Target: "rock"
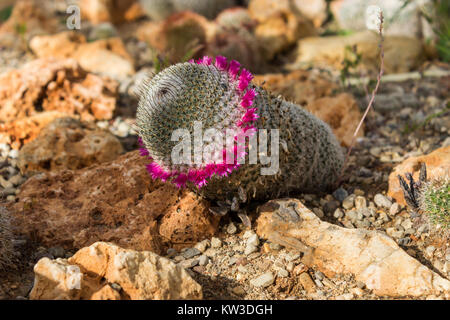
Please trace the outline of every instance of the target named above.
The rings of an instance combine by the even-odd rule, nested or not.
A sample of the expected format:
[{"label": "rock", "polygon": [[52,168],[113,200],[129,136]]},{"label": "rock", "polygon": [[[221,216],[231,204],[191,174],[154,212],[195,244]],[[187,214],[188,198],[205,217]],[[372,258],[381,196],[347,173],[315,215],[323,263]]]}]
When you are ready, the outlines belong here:
[{"label": "rock", "polygon": [[[356,101],[350,94],[342,93],[337,96],[320,98],[307,105],[306,109],[330,125],[334,133],[343,146],[349,146],[352,141],[354,132],[362,116]],[[358,133],[357,137],[362,137],[364,134],[364,126],[362,126]]]},{"label": "rock", "polygon": [[354,207],[354,203],[355,197],[354,195],[350,195],[343,200],[342,204],[343,208],[348,210],[353,208]]},{"label": "rock", "polygon": [[199,264],[200,266],[204,266],[208,264],[209,262],[209,258],[205,255],[201,255],[199,258]]},{"label": "rock", "polygon": [[252,245],[256,247],[258,246],[260,242],[257,234],[254,234],[252,235],[247,239],[246,244],[248,245]]},{"label": "rock", "polygon": [[392,202],[387,198],[384,195],[380,194],[376,194],[374,198],[374,200],[375,204],[379,207],[389,208],[392,206]]},{"label": "rock", "polygon": [[10,71],[0,76],[0,118],[3,123],[0,128],[0,132],[4,132],[13,127],[15,122],[43,111],[57,111],[69,115],[79,115],[83,120],[106,119],[111,119],[116,103],[117,85],[115,81],[86,72],[72,59],[62,59],[46,58],[35,60],[26,64],[20,69]]},{"label": "rock", "polygon": [[23,145],[35,139],[43,128],[55,119],[67,116],[67,114],[56,111],[47,111],[38,113],[36,115],[2,124],[0,122],[0,142],[10,145],[15,149],[19,149]]},{"label": "rock", "polygon": [[124,151],[119,140],[108,131],[99,129],[95,124],[91,123],[83,122],[70,118],[59,118],[48,125],[42,130],[37,138],[23,147],[19,152],[18,166],[23,173],[30,171],[40,171],[69,169],[74,170],[83,168],[91,165],[114,160]]},{"label": "rock", "polygon": [[272,1],[270,0],[251,0],[248,7],[250,16],[258,22],[258,24],[255,29],[255,34],[261,43],[267,60],[273,59],[275,55],[285,50],[295,43],[299,39],[308,36],[316,35],[316,31],[312,22],[302,16],[298,10],[292,10],[289,0]]},{"label": "rock", "polygon": [[272,272],[267,272],[249,281],[252,286],[265,288],[273,284],[275,277]]},{"label": "rock", "polygon": [[222,246],[222,242],[219,238],[213,237],[211,240],[211,247],[214,248],[218,248]]},{"label": "rock", "polygon": [[299,250],[305,254],[301,261],[307,265],[316,267],[328,278],[332,278],[338,274],[353,274],[356,280],[362,282],[377,295],[396,297],[407,296],[417,297],[430,294],[448,293],[450,289],[450,282],[429,269],[407,254],[391,239],[382,233],[373,230],[351,229],[343,228],[320,220],[298,200],[294,199],[271,200],[257,210],[260,215],[257,221],[257,233],[263,238]]},{"label": "rock", "polygon": [[432,34],[431,26],[423,16],[422,11],[425,7],[428,14],[432,13],[431,6],[431,1],[418,1],[416,0],[405,3],[401,0],[337,0],[330,3],[330,9],[338,24],[341,29],[361,31],[367,29],[366,24],[366,10],[369,5],[376,5],[383,10],[384,18],[384,33],[390,36],[394,35],[398,36],[415,37],[419,35],[425,35],[428,39]]},{"label": "rock", "polygon": [[185,259],[189,259],[201,254],[200,250],[199,250],[195,248],[188,248],[188,249],[183,252],[182,251],[182,255]]},{"label": "rock", "polygon": [[143,11],[137,0],[123,0],[119,1],[111,0],[80,0],[80,7],[82,16],[94,24],[105,22],[120,23],[132,21],[144,15]]},{"label": "rock", "polygon": [[245,255],[249,255],[253,253],[258,251],[258,247],[254,245],[250,244],[246,246],[244,252]]},{"label": "rock", "polygon": [[354,201],[355,205],[355,207],[357,210],[362,209],[367,207],[367,203],[365,197],[361,196],[357,196]]},{"label": "rock", "polygon": [[314,282],[311,278],[307,272],[304,272],[299,275],[298,280],[299,282],[306,291],[308,293],[312,293],[316,291],[316,286]]},{"label": "rock", "polygon": [[340,187],[341,188],[336,189],[333,193],[333,197],[337,200],[342,203],[347,196],[348,196],[348,192],[344,189]]},{"label": "rock", "polygon": [[59,58],[72,58],[76,60],[84,70],[91,72],[100,73],[115,78],[121,79],[134,74],[133,59],[127,51],[121,39],[117,37],[102,39],[87,43],[86,39],[82,34],[70,31],[66,31],[53,35],[45,35],[35,36],[30,42],[30,47],[37,56],[41,58],[46,58],[50,57]]},{"label": "rock", "polygon": [[227,229],[227,233],[230,234],[235,234],[237,231],[237,229],[235,225],[233,224],[235,223],[230,223],[229,225],[228,223]]},{"label": "rock", "polygon": [[[346,54],[346,48],[356,46],[358,54],[362,56],[360,67],[365,68],[377,72],[379,67],[379,36],[374,32],[367,31],[345,36],[312,37],[299,40],[297,48],[295,64],[313,63],[317,66],[332,66],[340,70]],[[416,69],[421,63],[424,58],[424,53],[422,45],[419,39],[406,37],[392,36],[386,36],[383,43],[384,49],[384,69],[386,74],[391,73],[405,73]]]},{"label": "rock", "polygon": [[336,209],[333,215],[336,219],[339,219],[343,217],[344,215],[342,211],[342,209],[341,211],[338,207],[338,209]]},{"label": "rock", "polygon": [[404,176],[407,173],[412,173],[415,180],[419,179],[419,174],[421,163],[425,163],[427,170],[427,176],[429,180],[443,176],[450,173],[450,146],[448,147],[437,149],[431,153],[423,156],[411,157],[405,160],[400,164],[395,167],[389,176],[389,186],[388,195],[401,205],[406,205],[402,190],[399,184],[398,175]]},{"label": "rock", "polygon": [[216,232],[219,219],[208,212],[209,204],[192,193],[185,190],[178,190],[175,186],[152,180],[146,170],[147,159],[140,156],[138,150],[124,154],[114,161],[78,170],[66,170],[41,174],[31,177],[22,186],[15,203],[10,204],[11,209],[20,233],[31,236],[45,246],[61,246],[66,249],[79,248],[89,245],[97,241],[107,241],[114,242],[123,247],[139,250],[151,250],[158,253],[163,252],[170,246],[180,247],[191,246],[195,243],[211,236]]},{"label": "rock", "polygon": [[325,0],[311,0],[307,1],[299,0],[294,0],[293,4],[298,11],[305,17],[311,21],[312,21],[315,27],[320,27],[325,20],[327,16],[327,4]]},{"label": "rock", "polygon": [[392,204],[389,210],[389,214],[392,216],[396,215],[400,210],[400,205],[396,202]]},{"label": "rock", "polygon": [[[35,300],[48,300],[59,299],[75,300],[104,299],[118,300],[122,299],[145,300],[194,299],[202,299],[202,287],[192,279],[186,271],[169,260],[149,251],[142,251],[126,250],[111,243],[97,242],[90,246],[80,249],[72,258],[52,260],[45,258],[41,259],[34,267],[35,277],[34,285],[29,298]],[[121,288],[120,293],[113,287]]]}]

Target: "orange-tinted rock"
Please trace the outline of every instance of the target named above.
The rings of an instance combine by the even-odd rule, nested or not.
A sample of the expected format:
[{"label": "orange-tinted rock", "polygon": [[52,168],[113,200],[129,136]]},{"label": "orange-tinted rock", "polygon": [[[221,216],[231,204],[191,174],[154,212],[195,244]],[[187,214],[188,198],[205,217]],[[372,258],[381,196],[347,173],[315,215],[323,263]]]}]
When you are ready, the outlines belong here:
[{"label": "orange-tinted rock", "polygon": [[114,160],[124,151],[119,140],[108,131],[99,128],[93,123],[81,122],[71,118],[60,118],[50,123],[42,130],[37,138],[31,142],[27,144],[20,150],[18,160],[18,166],[23,173],[31,171],[42,171],[68,169],[80,169],[95,164]]},{"label": "orange-tinted rock", "polygon": [[286,0],[273,1],[271,0],[252,0],[249,5],[249,10],[250,16],[259,22],[255,29],[255,34],[261,42],[265,55],[268,60],[272,59],[275,55],[287,49],[299,39],[304,37],[316,35],[316,31],[312,22],[302,16],[298,10],[292,10],[290,1]]},{"label": "orange-tinted rock", "polygon": [[[353,139],[353,135],[362,117],[362,114],[355,99],[349,94],[343,93],[333,97],[325,97],[317,99],[306,106],[307,111],[308,110],[322,120],[329,124],[341,144],[349,147]],[[364,136],[364,126],[362,126],[358,132],[357,137],[361,137]]]},{"label": "orange-tinted rock", "polygon": [[[49,58],[35,60],[25,64],[22,68],[10,71],[0,76],[0,132],[9,133],[22,125],[17,122],[31,116],[35,116],[44,111],[56,111],[68,115],[79,115],[83,120],[106,119],[111,119],[116,103],[117,85],[115,81],[86,72],[72,59],[60,59]],[[31,140],[28,136],[19,134],[17,138],[10,137],[9,141],[13,142],[19,139]],[[41,127],[39,124],[32,127]]]},{"label": "orange-tinted rock", "polygon": [[59,245],[69,248],[80,248],[98,241],[110,241],[126,248],[159,252],[166,247],[172,245],[171,240],[176,241],[178,245],[191,245],[206,238],[210,238],[215,233],[219,220],[208,212],[209,204],[191,192],[177,189],[174,185],[152,180],[146,170],[147,159],[135,151],[121,156],[113,162],[102,164],[79,170],[66,170],[42,174],[31,177],[22,187],[17,197],[17,202],[10,205],[17,225],[21,233],[31,236],[44,245],[49,247]]},{"label": "orange-tinted rock", "polygon": [[17,120],[6,123],[0,123],[0,143],[5,143],[10,145],[14,149],[20,149],[25,144],[34,140],[45,126],[54,120],[68,115],[64,113],[56,111],[47,111],[43,112],[37,113],[35,115]]},{"label": "orange-tinted rock", "polygon": [[419,177],[421,163],[425,163],[427,171],[427,178],[432,179],[442,177],[450,174],[450,146],[440,148],[427,155],[408,158],[400,164],[396,166],[389,176],[389,186],[388,195],[396,200],[399,204],[406,205],[403,193],[398,180],[398,175],[404,177],[406,173],[411,173],[416,181]]},{"label": "orange-tinted rock", "polygon": [[144,13],[137,0],[81,0],[80,6],[83,17],[87,18],[91,22],[95,24],[103,22],[122,23],[132,21],[142,16]]},{"label": "orange-tinted rock", "polygon": [[83,248],[68,260],[64,259],[51,260],[47,258],[42,259],[34,266],[35,276],[34,286],[30,294],[30,299],[35,300],[43,299],[90,300],[158,300],[181,299],[202,299],[202,287],[180,266],[165,258],[159,256],[152,252],[146,251],[139,252],[121,248],[111,243],[97,242],[88,247]]},{"label": "orange-tinted rock", "polygon": [[104,74],[113,77],[125,77],[134,74],[133,60],[129,54],[120,38],[109,38],[87,43],[85,38],[82,34],[75,32],[67,31],[52,35],[35,36],[30,43],[30,47],[37,56],[41,58],[53,57],[58,58],[74,58],[80,65],[86,71]]}]

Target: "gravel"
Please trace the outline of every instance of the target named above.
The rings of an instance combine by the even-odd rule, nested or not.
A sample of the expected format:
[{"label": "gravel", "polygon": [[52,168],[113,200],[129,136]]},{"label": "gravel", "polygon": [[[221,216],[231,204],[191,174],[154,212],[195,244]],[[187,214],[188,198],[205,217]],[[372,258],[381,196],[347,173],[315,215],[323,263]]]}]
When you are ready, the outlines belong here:
[{"label": "gravel", "polygon": [[269,286],[274,283],[275,277],[272,272],[267,272],[249,281],[252,286],[258,287],[262,287],[264,288]]},{"label": "gravel", "polygon": [[378,193],[378,194],[375,195],[374,200],[375,204],[379,207],[382,207],[390,209],[392,205],[392,203],[388,198],[383,195]]}]

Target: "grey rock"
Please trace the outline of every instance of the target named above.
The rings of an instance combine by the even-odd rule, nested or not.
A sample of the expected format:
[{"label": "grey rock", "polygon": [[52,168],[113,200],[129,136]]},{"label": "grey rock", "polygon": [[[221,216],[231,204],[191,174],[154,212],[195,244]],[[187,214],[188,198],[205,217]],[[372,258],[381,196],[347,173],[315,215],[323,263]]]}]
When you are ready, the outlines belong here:
[{"label": "grey rock", "polygon": [[382,207],[390,209],[390,208],[392,205],[392,203],[388,198],[381,194],[376,194],[374,198],[374,200],[375,204],[379,207]]},{"label": "grey rock", "polygon": [[183,252],[182,255],[185,259],[189,259],[194,257],[202,253],[201,252],[199,249],[195,248],[189,248]]},{"label": "grey rock", "polygon": [[256,287],[262,287],[264,288],[269,286],[274,283],[275,278],[272,272],[267,272],[254,279],[250,280],[250,284]]},{"label": "grey rock", "polygon": [[337,188],[333,193],[334,198],[340,202],[342,203],[347,196],[348,196],[348,192],[343,188]]}]

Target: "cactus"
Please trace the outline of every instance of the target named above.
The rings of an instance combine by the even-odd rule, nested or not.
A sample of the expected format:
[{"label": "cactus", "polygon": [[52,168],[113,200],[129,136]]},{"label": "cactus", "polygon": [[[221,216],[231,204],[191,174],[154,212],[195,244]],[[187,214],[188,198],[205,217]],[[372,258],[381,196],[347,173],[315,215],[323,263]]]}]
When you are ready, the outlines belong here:
[{"label": "cactus", "polygon": [[10,222],[9,218],[8,213],[4,207],[0,207],[0,270],[3,270],[12,266],[13,259],[13,255],[12,234],[10,227]]},{"label": "cactus", "polygon": [[195,12],[207,18],[212,19],[223,10],[235,5],[235,0],[140,0],[141,5],[146,13],[154,20],[162,20],[170,16],[171,14],[184,11],[190,11]]},{"label": "cactus", "polygon": [[445,229],[450,229],[450,180],[449,176],[443,176],[438,179],[434,179],[424,184],[420,191],[419,198],[419,207],[428,217],[431,222],[435,224],[440,224]]},{"label": "cactus", "polygon": [[[261,88],[251,83],[252,76],[248,70],[240,68],[240,64],[234,60],[228,62],[226,58],[218,56],[213,64],[213,58],[205,57],[195,62],[180,63],[163,70],[146,83],[142,90],[138,108],[136,124],[142,146],[141,154],[153,160],[147,167],[152,177],[171,182],[180,187],[187,186],[211,200],[227,200],[239,194],[241,200],[262,199],[283,195],[295,190],[302,191],[317,191],[331,186],[336,180],[343,162],[343,154],[340,146],[328,125],[299,106],[273,96]],[[236,160],[244,154],[238,146],[222,151],[222,155],[234,154],[234,161],[212,162],[188,165],[172,164],[171,153],[177,142],[171,141],[172,133],[175,129],[184,128],[192,135],[195,130],[195,121],[201,121],[204,130],[214,128],[222,132],[228,129],[235,131],[235,139],[247,134],[256,135],[259,129],[268,129],[268,136],[271,129],[278,129],[280,146],[279,155],[279,171],[272,175],[260,175],[260,169],[268,166],[260,164],[241,164]],[[245,151],[250,152],[247,144]]]}]

